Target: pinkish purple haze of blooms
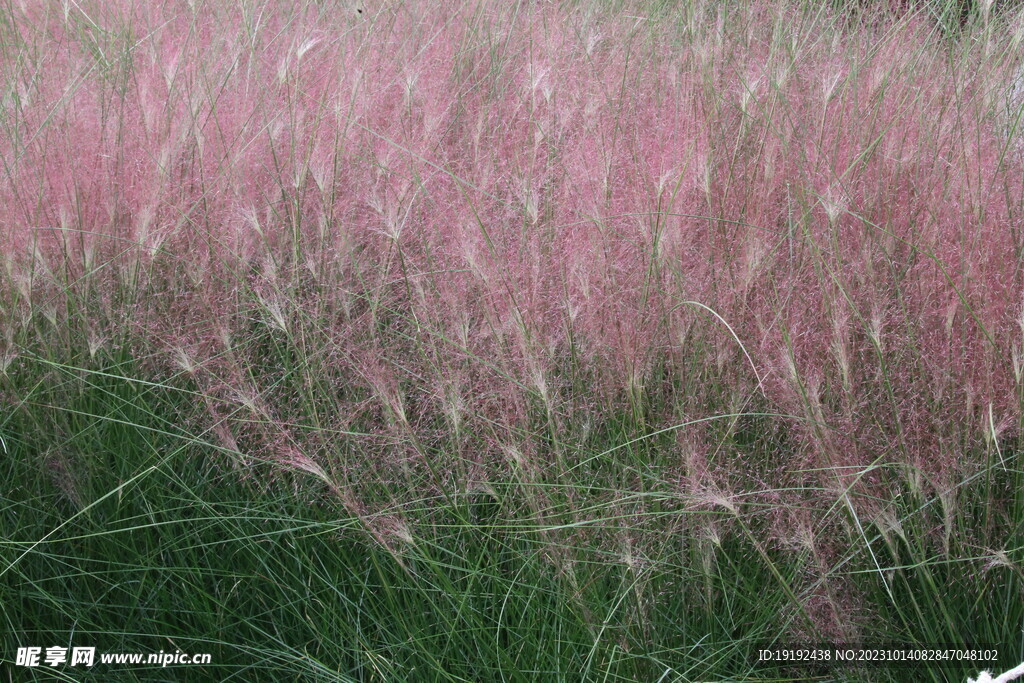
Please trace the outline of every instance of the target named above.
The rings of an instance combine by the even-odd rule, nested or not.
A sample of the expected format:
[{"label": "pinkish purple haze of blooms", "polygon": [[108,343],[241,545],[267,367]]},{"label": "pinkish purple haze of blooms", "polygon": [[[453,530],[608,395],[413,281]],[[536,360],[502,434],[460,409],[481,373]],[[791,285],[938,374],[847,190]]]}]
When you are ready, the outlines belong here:
[{"label": "pinkish purple haze of blooms", "polygon": [[[729,17],[712,2],[660,22],[632,11],[610,16],[545,2],[381,2],[361,13],[333,2],[15,2],[0,74],[0,232],[6,353],[41,314],[68,326],[66,297],[91,302],[89,318],[75,321],[96,345],[123,335],[159,379],[187,373],[205,395],[210,432],[229,450],[264,450],[308,472],[349,471],[330,439],[359,423],[378,425],[363,451],[379,453],[372,467],[421,469],[423,451],[452,438],[466,472],[444,476],[483,479],[517,459],[539,469],[583,461],[531,436],[540,426],[581,439],[604,420],[630,413],[645,432],[719,414],[756,411],[780,414],[788,451],[764,485],[781,486],[798,469],[824,468],[818,483],[882,460],[909,464],[933,477],[960,476],[976,465],[964,454],[1019,430],[1022,357],[1021,253],[1024,246],[1024,160],[1003,97],[1016,65],[973,52],[953,62],[923,19],[847,34],[823,12],[811,21],[786,2],[762,2]],[[727,487],[744,467],[743,453],[718,454],[715,421],[678,430],[678,485]],[[305,353],[303,395],[256,382],[248,341],[255,325]],[[319,436],[300,430],[312,404],[321,418]]]}]

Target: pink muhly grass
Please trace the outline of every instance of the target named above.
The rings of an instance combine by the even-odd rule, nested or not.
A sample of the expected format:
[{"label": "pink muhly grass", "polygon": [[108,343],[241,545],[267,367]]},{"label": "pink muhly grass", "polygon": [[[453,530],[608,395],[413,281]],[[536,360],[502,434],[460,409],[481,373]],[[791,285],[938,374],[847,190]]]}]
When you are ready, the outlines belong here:
[{"label": "pink muhly grass", "polygon": [[[60,297],[99,297],[108,314],[93,324],[95,340],[130,326],[134,345],[165,360],[162,372],[185,375],[219,400],[213,438],[228,448],[274,451],[285,423],[330,425],[348,450],[404,482],[430,487],[518,467],[527,479],[578,456],[565,442],[590,438],[593,425],[622,422],[651,432],[703,416],[756,410],[787,414],[787,452],[771,476],[845,490],[859,471],[884,457],[942,477],[969,467],[962,446],[984,447],[989,416],[1004,440],[1019,431],[1023,159],[1012,150],[984,83],[1009,82],[1013,65],[970,53],[953,69],[921,16],[852,34],[824,18],[798,23],[796,8],[784,2],[754,2],[733,17],[708,5],[683,38],[664,26],[528,3],[517,13],[500,3],[386,3],[358,19],[347,9],[270,1],[237,13],[210,3],[36,5],[13,11],[6,41],[34,48],[1,64],[5,134],[0,137],[4,300],[27,300],[57,328]],[[745,477],[742,456],[730,461],[711,446],[701,458],[680,455],[678,478],[703,495]],[[536,438],[529,447],[477,449],[445,441],[448,431],[505,445]],[[232,410],[268,424],[231,431],[220,419]],[[703,424],[687,428],[699,444],[722,434]],[[4,308],[4,332],[28,325]],[[288,455],[284,463],[317,474],[308,461]],[[119,284],[147,296],[115,298]],[[441,465],[443,476],[427,477],[421,468]]]}]

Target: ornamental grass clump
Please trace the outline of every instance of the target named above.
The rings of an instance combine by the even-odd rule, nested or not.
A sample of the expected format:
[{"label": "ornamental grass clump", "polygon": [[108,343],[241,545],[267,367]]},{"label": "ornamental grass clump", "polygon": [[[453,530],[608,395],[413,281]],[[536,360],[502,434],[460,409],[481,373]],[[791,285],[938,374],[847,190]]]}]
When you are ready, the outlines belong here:
[{"label": "ornamental grass clump", "polygon": [[[417,529],[466,497],[541,527],[549,564],[577,582],[574,551],[594,543],[632,572],[637,605],[651,602],[644,571],[672,531],[687,529],[702,567],[716,564],[723,533],[744,539],[788,592],[795,628],[850,636],[843,614],[863,593],[832,573],[861,561],[890,590],[875,549],[899,534],[872,530],[872,519],[894,520],[893,501],[912,501],[938,516],[927,537],[951,557],[957,544],[990,548],[993,529],[967,526],[955,491],[963,482],[1012,471],[1021,437],[1024,211],[1018,60],[1003,45],[1019,43],[1019,19],[985,14],[978,40],[950,44],[927,13],[850,25],[829,8],[770,1],[611,11],[569,3],[380,2],[364,9],[323,2],[112,2],[14,4],[6,11],[0,65],[0,242],[0,370],[16,403],[23,357],[108,372],[123,351],[148,381],[192,392],[185,425],[241,473],[261,462],[325,490],[321,498],[353,511],[397,558],[427,545]],[[772,558],[785,547],[800,547],[807,563],[787,577]],[[1015,495],[1007,491],[993,496],[993,517],[1010,513]],[[629,531],[590,524],[592,511],[628,522]],[[718,522],[650,522],[711,511]]]}]

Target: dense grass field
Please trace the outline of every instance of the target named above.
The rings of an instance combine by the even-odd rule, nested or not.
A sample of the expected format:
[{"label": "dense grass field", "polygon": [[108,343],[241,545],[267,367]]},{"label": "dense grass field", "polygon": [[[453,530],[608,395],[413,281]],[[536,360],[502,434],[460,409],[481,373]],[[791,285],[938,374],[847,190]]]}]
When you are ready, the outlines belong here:
[{"label": "dense grass field", "polygon": [[[507,0],[166,0],[2,0],[0,18],[0,669],[1,680],[170,681],[959,681],[1024,661],[1024,13],[1014,2],[726,0]],[[771,645],[812,643],[995,648],[999,662],[935,662],[907,667],[766,663],[757,654]],[[109,653],[187,654],[166,665],[101,662]],[[75,648],[96,648],[93,667],[73,660]]]}]

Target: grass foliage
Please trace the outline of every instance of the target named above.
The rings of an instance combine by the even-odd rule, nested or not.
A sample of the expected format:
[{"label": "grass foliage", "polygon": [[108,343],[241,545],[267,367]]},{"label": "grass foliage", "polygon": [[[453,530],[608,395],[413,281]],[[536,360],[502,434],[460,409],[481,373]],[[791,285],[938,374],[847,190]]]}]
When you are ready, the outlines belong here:
[{"label": "grass foliage", "polygon": [[[783,642],[997,645],[1008,666],[1024,660],[1024,323],[1021,262],[1024,251],[1024,15],[1014,3],[746,1],[380,2],[8,2],[0,6],[0,451],[0,654],[11,680],[656,681],[907,681],[907,669],[802,667],[757,663],[757,648]],[[211,666],[15,668],[18,646],[95,646],[99,652],[210,652]],[[964,681],[978,666],[914,668],[912,680]]]}]

